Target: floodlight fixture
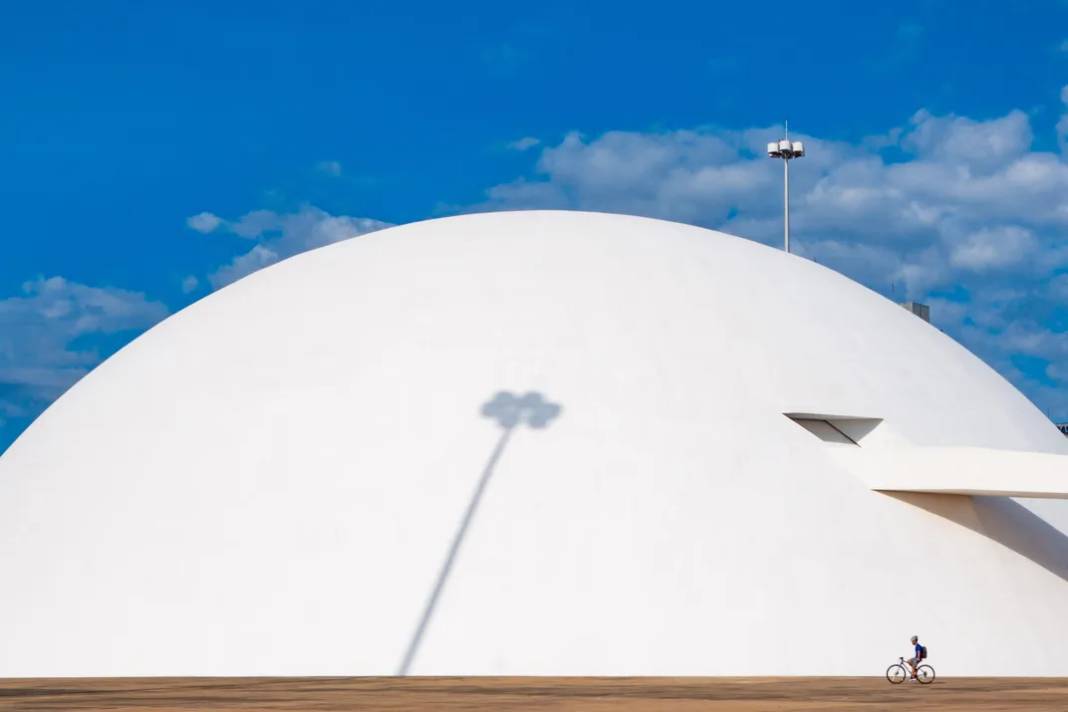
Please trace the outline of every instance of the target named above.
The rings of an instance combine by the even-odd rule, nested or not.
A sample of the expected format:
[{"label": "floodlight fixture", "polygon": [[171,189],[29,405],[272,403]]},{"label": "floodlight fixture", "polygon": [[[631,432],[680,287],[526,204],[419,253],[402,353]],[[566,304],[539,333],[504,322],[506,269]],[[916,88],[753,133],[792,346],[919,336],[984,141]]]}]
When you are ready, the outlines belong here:
[{"label": "floodlight fixture", "polygon": [[789,161],[806,155],[803,143],[799,141],[790,141],[788,137],[788,123],[785,131],[787,137],[767,144],[767,151],[768,157],[782,159],[784,167],[784,249],[788,254],[790,250],[789,205]]}]

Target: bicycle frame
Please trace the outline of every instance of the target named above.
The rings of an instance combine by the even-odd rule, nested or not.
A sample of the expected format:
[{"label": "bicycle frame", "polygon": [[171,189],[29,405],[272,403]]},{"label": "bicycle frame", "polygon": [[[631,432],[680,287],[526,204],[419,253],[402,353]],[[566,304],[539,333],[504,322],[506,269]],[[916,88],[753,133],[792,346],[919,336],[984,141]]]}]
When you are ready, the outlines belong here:
[{"label": "bicycle frame", "polygon": [[[918,661],[914,667],[902,657],[899,657],[899,662],[890,666],[887,671],[887,678],[891,683],[895,683],[895,679],[891,675],[892,669],[899,668],[906,675],[922,683],[927,684],[934,680],[935,674],[934,668],[923,660]],[[921,668],[927,669],[921,673]],[[903,682],[904,678],[896,681]]]}]

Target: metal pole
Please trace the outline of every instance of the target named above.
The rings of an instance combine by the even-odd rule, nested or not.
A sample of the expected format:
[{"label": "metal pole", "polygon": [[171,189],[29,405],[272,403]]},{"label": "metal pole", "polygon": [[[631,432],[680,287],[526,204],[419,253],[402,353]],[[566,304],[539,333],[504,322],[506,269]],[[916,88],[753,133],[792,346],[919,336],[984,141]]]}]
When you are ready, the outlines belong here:
[{"label": "metal pole", "polygon": [[805,151],[802,141],[792,142],[788,138],[788,123],[785,128],[786,132],[786,138],[767,143],[767,153],[768,157],[782,160],[784,165],[784,251],[789,254],[791,252],[790,241],[789,186],[789,160],[805,156]]},{"label": "metal pole", "polygon": [[790,234],[789,211],[789,159],[783,159],[784,169],[784,248],[786,253],[790,254]]}]

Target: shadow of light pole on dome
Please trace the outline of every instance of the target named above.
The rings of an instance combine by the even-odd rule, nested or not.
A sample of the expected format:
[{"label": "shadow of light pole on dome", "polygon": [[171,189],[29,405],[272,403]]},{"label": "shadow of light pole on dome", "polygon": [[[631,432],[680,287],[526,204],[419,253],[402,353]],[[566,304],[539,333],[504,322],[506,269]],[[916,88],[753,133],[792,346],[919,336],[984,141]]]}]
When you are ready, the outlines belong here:
[{"label": "shadow of light pole on dome", "polygon": [[543,429],[562,412],[562,407],[545,399],[539,392],[528,392],[520,397],[502,390],[481,407],[481,416],[495,420],[501,429],[501,434],[482,472],[427,601],[417,626],[398,670],[398,675],[407,675],[410,670],[448,578],[455,563],[458,553],[491,477],[515,429],[522,425],[537,429]]}]

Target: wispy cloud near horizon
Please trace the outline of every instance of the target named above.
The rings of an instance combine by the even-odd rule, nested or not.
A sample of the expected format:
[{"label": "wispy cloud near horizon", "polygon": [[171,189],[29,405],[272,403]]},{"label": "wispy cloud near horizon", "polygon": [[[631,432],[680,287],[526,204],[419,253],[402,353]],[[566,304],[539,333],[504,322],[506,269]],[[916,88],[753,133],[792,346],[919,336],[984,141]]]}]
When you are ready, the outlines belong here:
[{"label": "wispy cloud near horizon", "polygon": [[257,210],[246,213],[236,220],[226,220],[208,212],[203,212],[187,219],[187,225],[196,231],[206,234],[214,232],[228,233],[256,243],[253,247],[237,255],[227,263],[217,267],[208,273],[207,280],[213,289],[218,289],[260,269],[292,255],[385,228],[389,223],[365,217],[336,216],[314,206],[306,205],[293,212],[281,213],[270,210]]},{"label": "wispy cloud near horizon", "polygon": [[142,293],[110,287],[95,287],[56,277],[33,279],[23,284],[20,294],[0,300],[0,422],[14,418],[29,421],[106,356],[108,336],[137,333],[157,323],[169,314],[169,309],[160,302],[151,300]]}]

